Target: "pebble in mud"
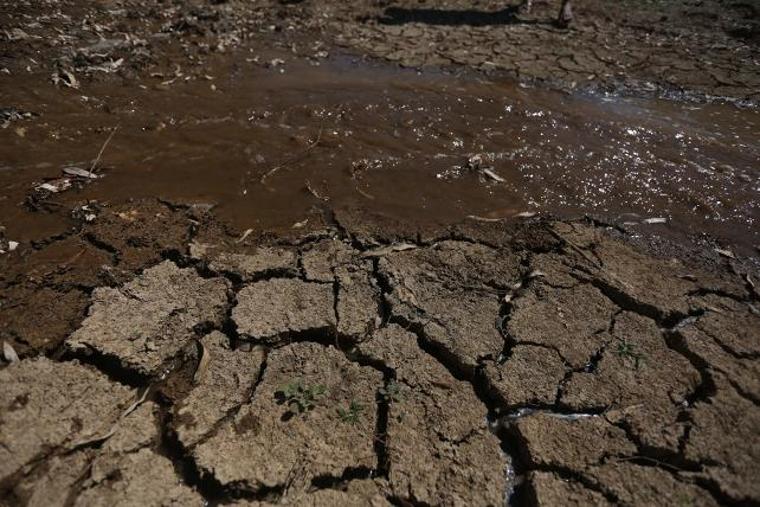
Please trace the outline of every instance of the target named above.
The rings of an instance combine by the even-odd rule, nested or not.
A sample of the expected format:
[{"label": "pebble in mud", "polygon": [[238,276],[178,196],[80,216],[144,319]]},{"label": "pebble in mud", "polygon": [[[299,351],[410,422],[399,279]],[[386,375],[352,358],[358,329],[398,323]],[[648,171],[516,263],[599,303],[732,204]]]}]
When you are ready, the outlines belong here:
[{"label": "pebble in mud", "polygon": [[387,438],[390,467],[389,482],[394,495],[403,501],[418,502],[429,505],[501,505],[506,487],[507,457],[500,451],[498,438],[489,431],[486,421],[487,409],[477,397],[470,383],[456,379],[442,364],[419,348],[416,337],[399,326],[392,325],[375,334],[371,340],[359,346],[360,353],[376,361],[380,361],[395,372],[395,380],[384,389],[389,408]]},{"label": "pebble in mud", "polygon": [[274,343],[282,340],[289,334],[309,331],[324,332],[335,328],[336,323],[333,288],[332,284],[306,282],[296,279],[275,278],[254,283],[241,289],[237,295],[237,303],[232,312],[232,318],[237,326],[237,330],[242,336],[259,342]]},{"label": "pebble in mud", "polygon": [[92,351],[110,357],[115,357],[121,364],[145,376],[155,376],[164,363],[182,350],[195,335],[197,326],[220,325],[225,315],[229,283],[221,278],[203,279],[194,269],[181,269],[169,260],[156,266],[148,269],[132,281],[119,288],[100,288],[95,290],[92,303],[87,317],[80,328],[72,334],[67,343],[70,350],[87,354]]},{"label": "pebble in mud", "polygon": [[[132,389],[111,382],[101,373],[73,362],[57,363],[44,358],[21,361],[0,370],[0,415],[0,483],[9,479],[29,463],[59,451],[70,450],[79,444],[106,435],[117,421],[122,411],[132,400],[134,393]],[[30,422],[34,424],[34,431],[29,431]]]},{"label": "pebble in mud", "polygon": [[[247,491],[288,486],[294,493],[307,489],[314,479],[330,480],[341,477],[347,470],[370,471],[377,466],[377,457],[374,449],[377,408],[375,395],[382,386],[382,374],[375,369],[350,362],[343,353],[330,346],[301,342],[273,350],[269,355],[263,376],[250,402],[242,406],[233,419],[226,421],[212,437],[197,446],[193,451],[194,460],[202,472],[211,474],[223,486]],[[285,395],[289,386],[301,393],[288,400]],[[301,409],[294,405],[290,401],[302,401]]]}]

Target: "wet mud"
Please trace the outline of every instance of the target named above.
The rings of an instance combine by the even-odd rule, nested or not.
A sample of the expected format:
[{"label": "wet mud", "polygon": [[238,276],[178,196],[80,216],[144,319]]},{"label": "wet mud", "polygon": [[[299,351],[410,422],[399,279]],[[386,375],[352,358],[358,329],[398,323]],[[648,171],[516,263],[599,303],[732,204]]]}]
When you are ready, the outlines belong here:
[{"label": "wet mud", "polygon": [[[760,117],[756,107],[756,12],[750,4],[650,2],[610,10],[607,2],[586,2],[571,30],[560,31],[544,22],[554,6],[540,3],[529,15],[491,2],[305,2],[21,2],[0,11],[0,342],[0,505],[759,505],[760,299],[757,248]],[[603,49],[615,58],[583,59]]]}]

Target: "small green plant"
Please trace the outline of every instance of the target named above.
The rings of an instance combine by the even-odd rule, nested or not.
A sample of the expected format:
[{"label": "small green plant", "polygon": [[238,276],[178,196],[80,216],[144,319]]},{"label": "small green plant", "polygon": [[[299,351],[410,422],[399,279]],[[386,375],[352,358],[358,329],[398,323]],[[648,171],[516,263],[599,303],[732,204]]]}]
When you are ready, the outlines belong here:
[{"label": "small green plant", "polygon": [[636,350],[636,345],[627,341],[628,340],[622,339],[618,345],[617,352],[618,356],[633,363],[636,369],[638,369],[642,361],[644,356]]},{"label": "small green plant", "polygon": [[275,393],[281,403],[286,403],[292,413],[303,413],[314,409],[319,399],[327,393],[327,388],[323,385],[319,384],[311,386],[306,386],[299,380],[295,380],[287,384]]},{"label": "small green plant", "polygon": [[382,397],[387,403],[394,402],[399,402],[403,399],[401,391],[401,385],[394,381],[390,381],[387,385],[379,389],[379,392]]},{"label": "small green plant", "polygon": [[359,403],[354,400],[352,400],[347,410],[343,408],[338,408],[337,411],[340,418],[343,422],[350,424],[358,424],[360,416],[364,410],[364,407]]},{"label": "small green plant", "polygon": [[694,505],[694,502],[692,498],[685,494],[678,496],[678,505],[684,507],[688,507]]}]

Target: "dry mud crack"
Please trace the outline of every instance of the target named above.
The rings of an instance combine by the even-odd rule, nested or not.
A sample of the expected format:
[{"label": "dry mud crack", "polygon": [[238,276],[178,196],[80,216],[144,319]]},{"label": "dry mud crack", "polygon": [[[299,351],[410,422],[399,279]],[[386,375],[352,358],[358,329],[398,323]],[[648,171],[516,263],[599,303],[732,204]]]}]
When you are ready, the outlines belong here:
[{"label": "dry mud crack", "polygon": [[[21,360],[0,368],[0,493],[3,505],[212,504],[269,505],[608,505],[759,505],[760,460],[760,320],[757,301],[741,277],[718,266],[703,270],[682,261],[652,257],[594,223],[477,224],[384,241],[346,223],[327,225],[275,242],[229,234],[212,219],[180,207],[162,212],[182,226],[183,234],[150,238],[150,228],[116,220],[125,210],[115,208],[102,220],[145,235],[145,241],[118,244],[119,231],[100,232],[89,225],[58,242],[79,242],[92,256],[109,249],[98,275],[75,266],[59,278],[55,290],[85,300],[68,313],[47,313],[41,323],[65,336],[40,341],[38,333],[9,320],[1,335],[20,350]],[[5,287],[23,301],[25,284],[6,282]]]}]

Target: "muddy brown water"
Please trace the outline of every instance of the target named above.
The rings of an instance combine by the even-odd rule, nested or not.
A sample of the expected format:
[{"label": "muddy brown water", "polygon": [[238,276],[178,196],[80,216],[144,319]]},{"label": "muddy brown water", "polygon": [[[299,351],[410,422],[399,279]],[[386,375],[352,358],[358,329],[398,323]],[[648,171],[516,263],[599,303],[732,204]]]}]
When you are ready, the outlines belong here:
[{"label": "muddy brown water", "polygon": [[[84,188],[57,195],[52,199],[68,207],[87,199],[110,202],[145,196],[215,203],[218,215],[240,228],[287,228],[304,219],[314,205],[357,206],[406,221],[444,223],[469,217],[502,218],[529,211],[566,216],[591,214],[647,231],[685,236],[707,233],[743,249],[758,244],[760,173],[760,111],[725,105],[697,105],[655,100],[570,95],[521,86],[507,80],[429,71],[420,73],[338,57],[316,64],[293,60],[271,68],[252,62],[254,54],[245,53],[218,60],[189,80],[165,75],[116,85],[113,81],[87,83],[82,90],[58,90],[44,78],[27,86],[3,87],[3,105],[40,113],[35,119],[13,123],[0,134],[0,215],[11,239],[38,239],[55,232],[57,216],[27,212],[19,204],[35,183],[58,175],[65,166],[87,167],[113,126],[120,127],[103,156],[105,177]],[[478,153],[503,183],[462,168],[466,159]],[[649,218],[667,218],[667,224],[643,224]],[[258,59],[267,62],[278,55],[265,54]]]}]

